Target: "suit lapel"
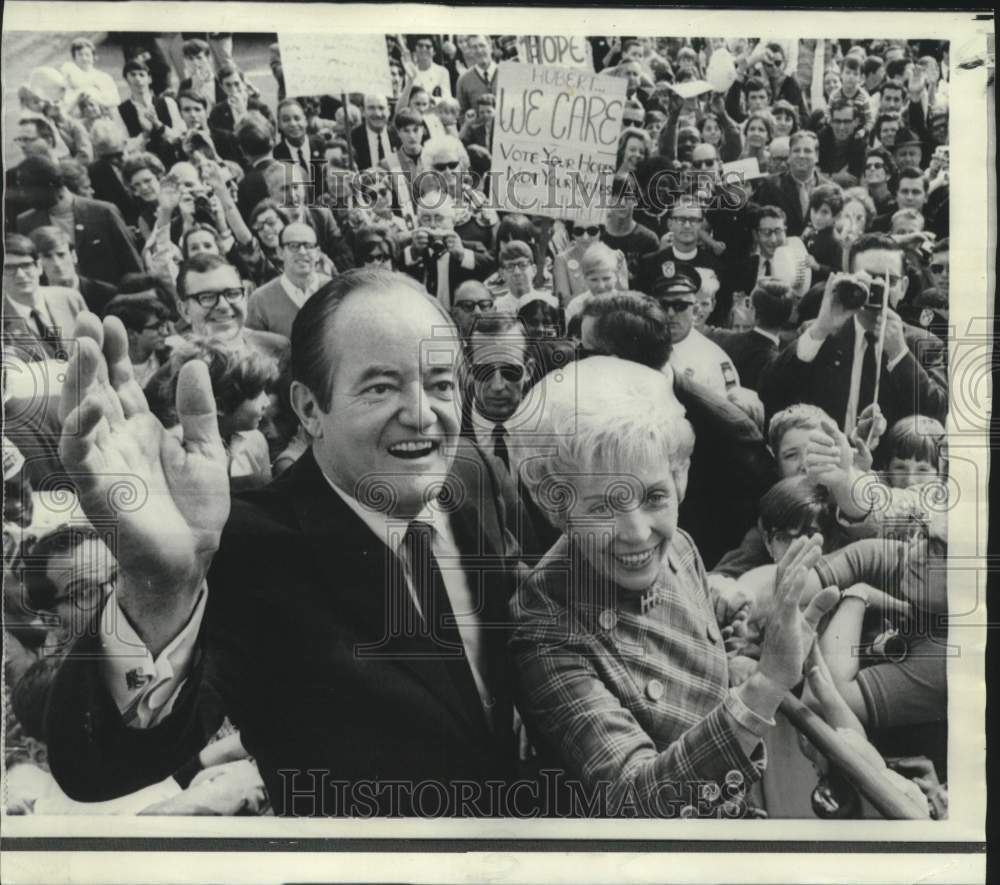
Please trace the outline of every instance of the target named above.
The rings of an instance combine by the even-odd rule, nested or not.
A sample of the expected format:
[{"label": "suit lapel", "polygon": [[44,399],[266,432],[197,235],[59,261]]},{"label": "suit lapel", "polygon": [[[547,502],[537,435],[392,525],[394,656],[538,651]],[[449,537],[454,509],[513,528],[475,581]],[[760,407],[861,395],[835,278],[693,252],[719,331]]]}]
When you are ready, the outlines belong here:
[{"label": "suit lapel", "polygon": [[[486,728],[481,706],[468,666],[463,659],[454,662],[443,659],[426,638],[405,635],[400,629],[400,620],[413,611],[407,588],[395,558],[388,548],[332,490],[309,450],[289,472],[287,488],[291,502],[314,559],[321,582],[330,589],[330,606],[350,615],[348,621],[358,628],[347,633],[357,643],[353,653],[359,663],[367,658],[373,666],[393,666],[418,681],[449,710],[457,721],[478,732]],[[466,686],[451,672],[457,665],[465,669],[475,697],[470,697]]]}]

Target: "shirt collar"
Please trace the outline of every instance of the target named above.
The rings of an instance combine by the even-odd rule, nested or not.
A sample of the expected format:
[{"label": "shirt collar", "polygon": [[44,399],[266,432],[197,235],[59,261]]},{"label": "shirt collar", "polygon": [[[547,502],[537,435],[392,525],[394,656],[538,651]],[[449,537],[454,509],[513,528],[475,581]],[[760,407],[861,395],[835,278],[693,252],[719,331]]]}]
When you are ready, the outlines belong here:
[{"label": "shirt collar", "polygon": [[[395,555],[399,555],[405,531],[398,531],[402,520],[380,511],[367,508],[355,498],[344,491],[337,485],[321,470],[322,475],[331,488],[341,499],[375,535],[382,543],[386,544]],[[442,509],[431,507],[428,503],[408,524],[418,520],[430,524],[434,529],[437,536],[452,540],[451,529],[446,515]]]},{"label": "shirt collar", "polygon": [[498,422],[483,416],[479,413],[473,403],[470,413],[470,418],[476,437],[478,444],[492,453],[492,434],[495,427],[498,423],[506,425],[502,421]]},{"label": "shirt collar", "polygon": [[305,288],[301,289],[292,282],[284,272],[279,278],[282,287],[292,300],[297,302],[300,300],[304,303],[317,287],[317,274],[314,273],[310,278]]}]

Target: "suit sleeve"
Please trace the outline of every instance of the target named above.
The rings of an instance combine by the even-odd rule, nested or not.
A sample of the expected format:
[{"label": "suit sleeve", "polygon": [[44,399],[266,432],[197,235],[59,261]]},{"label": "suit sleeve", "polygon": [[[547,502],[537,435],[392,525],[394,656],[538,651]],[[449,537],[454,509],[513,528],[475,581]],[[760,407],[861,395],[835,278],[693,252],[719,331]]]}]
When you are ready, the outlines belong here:
[{"label": "suit sleeve", "polygon": [[946,421],[948,409],[948,391],[926,371],[908,349],[899,362],[886,376],[883,383],[888,383],[894,397],[901,403],[912,402],[917,412],[937,419],[942,422]]},{"label": "suit sleeve", "polygon": [[322,214],[323,220],[323,236],[324,252],[333,262],[339,273],[355,267],[354,256],[336,221],[331,212],[327,211]]},{"label": "suit sleeve", "polygon": [[144,269],[142,260],[120,212],[114,205],[109,208],[109,240],[107,244],[112,253],[117,255],[118,264],[122,275],[129,272],[142,273]]},{"label": "suit sleeve", "polygon": [[768,417],[792,404],[807,400],[813,375],[813,367],[815,360],[811,363],[799,359],[797,352],[798,338],[785,346],[770,365],[761,375],[758,392],[764,405]]}]

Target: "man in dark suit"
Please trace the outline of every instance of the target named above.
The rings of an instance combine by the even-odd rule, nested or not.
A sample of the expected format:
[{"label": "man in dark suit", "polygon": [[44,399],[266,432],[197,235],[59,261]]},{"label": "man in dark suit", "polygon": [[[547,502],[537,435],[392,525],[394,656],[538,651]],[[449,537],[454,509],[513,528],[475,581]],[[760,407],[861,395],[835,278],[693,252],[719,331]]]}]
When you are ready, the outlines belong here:
[{"label": "man in dark suit", "polygon": [[[833,274],[828,280],[817,320],[784,348],[761,379],[761,394],[768,416],[798,401],[821,406],[849,436],[855,427],[858,414],[874,400],[878,374],[878,404],[890,427],[898,419],[916,413],[945,421],[948,408],[948,394],[941,375],[927,371],[922,364],[922,349],[932,347],[939,353],[941,343],[925,332],[919,336],[909,331],[894,309],[906,292],[907,279],[903,272],[903,249],[890,237],[874,234],[862,236],[851,248],[851,272],[865,274],[865,279],[883,283],[888,276],[887,306],[883,310],[877,297],[862,305],[848,303],[836,290],[844,274]],[[885,325],[880,369],[877,360],[879,331]]]},{"label": "man in dark suit", "polygon": [[755,317],[755,326],[748,331],[738,332],[716,327],[705,329],[706,337],[718,344],[732,359],[742,386],[756,391],[762,374],[778,355],[781,331],[791,316],[793,305],[787,285],[775,279],[764,279],[758,283],[751,296]]},{"label": "man in dark suit", "polygon": [[246,165],[246,159],[233,132],[220,129],[211,130],[208,123],[208,103],[204,96],[188,89],[179,93],[177,103],[181,116],[188,128],[181,145],[182,157],[189,159],[200,141],[209,144],[219,158],[236,162],[242,166]]},{"label": "man in dark suit", "polygon": [[374,166],[387,159],[401,145],[398,136],[389,124],[389,108],[387,99],[384,95],[372,93],[364,96],[364,122],[351,132],[354,160],[358,170],[362,171]]},{"label": "man in dark suit", "polygon": [[78,291],[82,295],[88,310],[103,316],[103,310],[108,301],[117,294],[117,286],[98,280],[80,276],[77,270],[77,257],[72,243],[66,233],[60,228],[50,225],[37,228],[31,233],[31,239],[37,248],[45,285],[62,287]]},{"label": "man in dark suit", "polygon": [[280,138],[273,150],[274,159],[293,162],[299,165],[308,176],[316,179],[316,193],[320,195],[324,191],[321,174],[324,162],[324,145],[321,139],[309,137],[307,130],[307,121],[304,109],[296,99],[285,99],[277,105],[277,122]]},{"label": "man in dark suit", "polygon": [[808,221],[809,198],[813,189],[821,184],[832,184],[831,180],[820,174],[817,168],[818,156],[818,141],[815,133],[801,129],[790,137],[788,171],[766,179],[761,185],[756,201],[759,205],[770,205],[780,207],[785,213],[787,221],[787,231],[789,236],[800,236]]},{"label": "man in dark suit", "polygon": [[135,225],[138,220],[138,208],[123,178],[122,167],[124,160],[124,141],[118,129],[108,126],[99,129],[96,123],[92,138],[96,159],[87,167],[94,193],[93,198],[116,205],[128,225]]},{"label": "man in dark suit", "polygon": [[785,244],[787,236],[787,222],[785,213],[780,207],[772,205],[763,205],[756,208],[751,214],[757,247],[755,252],[743,263],[732,269],[731,277],[734,289],[734,297],[750,295],[762,279],[770,278],[773,273],[772,261],[777,248]]},{"label": "man in dark suit", "polygon": [[249,112],[238,125],[235,133],[238,144],[245,158],[246,174],[238,184],[237,207],[244,218],[249,218],[254,207],[261,201],[270,196],[265,176],[266,170],[276,162],[273,157],[272,149],[274,140],[273,128],[266,118],[255,112]]},{"label": "man in dark suit", "polygon": [[210,112],[208,122],[213,131],[234,132],[240,122],[248,112],[258,112],[273,125],[272,113],[268,105],[252,94],[242,72],[235,64],[228,63],[219,67],[218,78],[226,95],[226,99],[215,104]]},{"label": "man in dark suit", "polygon": [[832,103],[829,112],[831,121],[818,132],[819,170],[830,177],[838,184],[844,187],[849,187],[858,183],[863,176],[866,150],[867,145],[864,139],[854,136],[861,121],[858,115],[858,106],[852,101],[845,98],[840,98]]},{"label": "man in dark suit", "polygon": [[720,557],[739,542],[756,520],[758,500],[778,478],[772,456],[756,423],[746,413],[717,392],[670,369],[671,339],[664,310],[650,299],[629,293],[591,300],[584,309],[581,330],[583,355],[612,355],[657,369],[672,377],[674,395],[694,429],[695,445],[687,480],[687,489],[680,507],[678,524],[693,537],[707,569],[711,569]]},{"label": "man in dark suit", "polygon": [[437,297],[446,308],[450,310],[456,288],[467,280],[474,279],[482,282],[497,268],[494,259],[484,251],[468,247],[455,230],[455,208],[453,198],[439,191],[429,191],[418,202],[417,227],[413,234],[411,245],[405,248],[403,254],[403,270],[421,282],[429,293]]},{"label": "man in dark suit", "polygon": [[46,157],[32,157],[24,161],[19,168],[19,181],[27,201],[33,208],[19,215],[17,221],[18,232],[27,235],[37,228],[48,224],[73,230],[73,244],[77,255],[80,275],[115,285],[125,273],[143,271],[143,264],[119,210],[111,204],[73,195],[66,186],[57,164]]},{"label": "man in dark suit", "polygon": [[[458,440],[457,352],[417,346],[451,323],[439,306],[404,277],[378,270],[343,275],[307,302],[293,333],[291,403],[313,442],[311,450],[273,484],[229,503],[226,465],[207,368],[193,360],[181,374],[176,400],[187,447],[168,476],[135,465],[157,505],[113,514],[105,476],[91,471],[89,426],[106,418],[87,405],[69,414],[61,452],[77,474],[90,520],[113,516],[118,528],[119,583],[100,618],[121,618],[114,636],[95,632],[75,647],[54,680],[46,729],[52,771],[71,797],[94,799],[124,793],[168,776],[198,752],[225,712],[239,728],[243,744],[256,761],[277,815],[427,814],[430,798],[417,787],[433,780],[435,813],[487,814],[489,801],[461,804],[454,795],[461,783],[510,782],[516,750],[504,660],[505,616],[517,553],[505,522],[510,490],[477,446]],[[131,382],[120,328],[109,321],[104,329],[106,361],[122,396]],[[72,406],[94,383],[102,358],[95,343],[82,347],[80,386],[66,392],[64,402]],[[140,642],[155,658],[171,645],[172,674],[148,675]],[[133,641],[132,657],[117,656],[116,636]],[[137,432],[149,417],[140,415],[119,430]],[[443,348],[458,347],[455,334],[438,340]]]}]

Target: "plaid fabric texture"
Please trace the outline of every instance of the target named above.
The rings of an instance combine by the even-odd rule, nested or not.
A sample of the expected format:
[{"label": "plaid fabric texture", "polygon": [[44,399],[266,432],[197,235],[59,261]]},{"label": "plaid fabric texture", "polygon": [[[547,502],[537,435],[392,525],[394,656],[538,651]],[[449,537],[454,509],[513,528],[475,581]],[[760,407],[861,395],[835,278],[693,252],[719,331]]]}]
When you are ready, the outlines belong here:
[{"label": "plaid fabric texture", "polygon": [[517,678],[518,707],[530,729],[558,753],[569,774],[590,790],[606,790],[610,815],[626,805],[637,805],[642,816],[741,816],[746,813],[744,789],[759,778],[764,766],[763,743],[748,757],[737,740],[737,725],[721,704],[728,690],[727,658],[710,599],[701,558],[688,534],[677,530],[658,584],[647,594],[630,593],[596,579],[595,572],[564,536],[521,587],[510,604],[516,627],[509,644]]}]

